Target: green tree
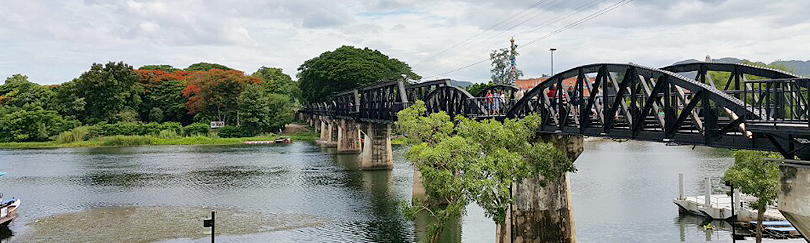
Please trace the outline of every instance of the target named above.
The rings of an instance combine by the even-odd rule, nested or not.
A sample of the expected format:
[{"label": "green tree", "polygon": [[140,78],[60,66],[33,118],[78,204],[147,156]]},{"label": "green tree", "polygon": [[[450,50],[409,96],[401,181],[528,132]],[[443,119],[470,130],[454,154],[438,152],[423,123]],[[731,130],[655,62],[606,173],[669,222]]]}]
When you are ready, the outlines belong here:
[{"label": "green tree", "polygon": [[[763,216],[767,206],[775,203],[777,197],[779,171],[777,163],[766,161],[765,158],[773,158],[777,159],[782,158],[779,154],[769,152],[751,151],[740,150],[733,153],[735,160],[733,165],[725,172],[724,179],[729,182],[743,193],[756,197],[757,200],[750,203],[751,207],[757,210],[757,219],[758,225],[762,225]],[[761,242],[762,236],[762,228],[757,226],[757,243]]]},{"label": "green tree", "polygon": [[247,85],[238,97],[239,119],[239,125],[249,130],[253,135],[270,130],[270,108],[268,95],[263,87],[259,85]]},{"label": "green tree", "polygon": [[227,70],[233,70],[233,69],[223,65],[214,63],[199,62],[199,63],[192,64],[184,70],[189,71],[208,71],[212,69]]},{"label": "green tree", "polygon": [[[188,99],[183,95],[183,91],[186,87],[185,81],[175,80],[165,80],[158,83],[149,85],[144,85],[144,89],[147,91],[143,98],[143,102],[140,107],[141,117],[150,122],[175,121],[178,122],[190,123],[185,106]],[[154,120],[150,113],[155,109],[160,109],[162,113],[162,120]]]},{"label": "green tree", "polygon": [[144,65],[137,69],[146,70],[158,70],[167,72],[172,73],[177,71],[181,71],[181,69],[176,68],[170,65]]},{"label": "green tree", "polygon": [[286,95],[280,94],[268,94],[268,98],[270,111],[270,117],[269,126],[273,131],[277,129],[282,129],[287,124],[293,121],[295,112],[294,108],[294,104],[290,97]]},{"label": "green tree", "polygon": [[[416,104],[398,113],[397,129],[405,134],[411,147],[406,156],[420,172],[427,195],[427,199],[416,199],[405,211],[406,215],[411,217],[420,212],[427,212],[437,219],[428,228],[428,234],[433,242],[438,241],[438,236],[451,220],[464,214],[466,204],[474,201],[485,210],[485,214],[498,224],[504,224],[508,207],[513,203],[510,192],[511,185],[525,179],[540,176],[545,180],[554,180],[565,172],[574,171],[573,163],[562,152],[555,149],[552,145],[538,142],[535,132],[540,123],[539,115],[531,115],[519,120],[505,119],[503,123],[493,120],[476,121],[459,116],[453,120],[444,112],[434,113],[424,117],[427,111],[422,101],[418,100]],[[443,207],[435,207],[436,202],[447,205]]]},{"label": "green tree", "polygon": [[379,82],[408,79],[422,79],[419,75],[415,74],[407,64],[394,58],[390,58],[379,51],[367,48],[361,49],[350,46],[343,46],[333,51],[327,51],[316,57],[308,60],[299,66],[298,71],[299,85],[303,102],[308,103],[322,101],[327,97],[338,92],[365,86]]},{"label": "green tree", "polygon": [[89,71],[82,74],[79,78],[75,79],[67,84],[63,84],[64,88],[59,91],[67,93],[57,95],[65,102],[72,102],[66,105],[73,106],[83,102],[83,109],[77,109],[74,107],[69,107],[67,112],[76,112],[78,119],[85,123],[110,122],[114,122],[118,114],[125,111],[134,109],[141,102],[140,95],[142,91],[139,87],[135,85],[139,78],[131,66],[122,62],[117,63],[110,62],[105,65],[94,63]]},{"label": "green tree", "polygon": [[[513,81],[511,70],[510,50],[506,48],[503,48],[499,50],[494,50],[490,53],[491,67],[491,74],[492,83],[499,84],[511,84]],[[515,80],[523,76],[523,72],[516,68],[516,73],[514,77]],[[515,57],[519,54],[515,51]]]},{"label": "green tree", "polygon": [[289,75],[283,73],[282,68],[270,68],[262,66],[250,76],[255,76],[260,78],[263,80],[263,84],[266,88],[268,92],[286,95],[296,100],[300,99],[300,90],[297,82],[293,81]]},{"label": "green tree", "polygon": [[5,142],[13,141],[16,142],[39,141],[46,141],[52,136],[58,135],[61,132],[71,129],[80,125],[78,121],[70,119],[65,119],[55,111],[49,110],[45,110],[40,107],[31,106],[0,117],[0,125],[3,129],[0,132],[0,141]]},{"label": "green tree", "polygon": [[59,112],[62,116],[78,118],[84,114],[86,103],[87,103],[85,98],[80,96],[80,93],[77,86],[77,79],[58,85],[53,89],[56,93],[55,102],[54,101],[55,110]]},{"label": "green tree", "polygon": [[15,74],[10,77],[8,77],[3,85],[0,85],[0,105],[12,106],[14,107],[21,108],[25,105],[33,105],[45,108],[50,108],[52,105],[52,100],[55,96],[55,92],[47,87],[28,81],[28,77],[20,74]]},{"label": "green tree", "polygon": [[[727,84],[732,83],[727,90],[734,90],[734,85],[733,80],[729,80],[731,76],[731,72],[725,72],[713,71],[708,73],[708,75],[714,83],[719,90],[724,90]],[[794,72],[789,68],[781,63],[776,63],[766,64],[762,62],[755,62],[744,59],[740,62],[743,64],[755,66],[775,69],[788,72]],[[745,80],[751,80],[766,79],[764,78],[751,75],[745,75]],[[742,79],[741,81],[740,81],[742,86]]]},{"label": "green tree", "polygon": [[488,88],[495,86],[497,84],[490,82],[488,83],[476,83],[467,87],[466,89],[470,94],[474,95],[478,95],[479,92]]}]

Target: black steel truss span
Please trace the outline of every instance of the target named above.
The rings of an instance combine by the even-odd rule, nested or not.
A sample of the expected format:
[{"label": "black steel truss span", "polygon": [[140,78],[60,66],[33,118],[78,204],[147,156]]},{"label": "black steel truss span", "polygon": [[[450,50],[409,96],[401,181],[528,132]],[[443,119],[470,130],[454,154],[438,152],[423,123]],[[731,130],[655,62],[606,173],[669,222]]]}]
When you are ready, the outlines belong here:
[{"label": "black steel truss span", "polygon": [[[810,97],[807,92],[810,81],[782,71],[739,64],[715,63],[688,63],[657,69],[631,64],[593,64],[573,68],[555,75],[526,93],[519,100],[506,102],[506,110],[497,111],[480,97],[473,96],[466,91],[454,86],[446,79],[411,84],[403,81],[392,81],[335,95],[326,102],[308,105],[301,112],[324,115],[375,123],[389,123],[396,120],[396,113],[418,100],[425,101],[429,112],[446,111],[450,116],[461,115],[477,119],[494,118],[519,118],[535,112],[542,117],[541,133],[570,134],[742,149],[778,151],[787,156],[800,155],[807,146],[800,141],[810,142]],[[711,80],[711,72],[726,72],[729,76],[724,85],[715,85],[721,81]],[[509,92],[508,97],[515,97],[516,86],[496,86],[488,89]]]}]

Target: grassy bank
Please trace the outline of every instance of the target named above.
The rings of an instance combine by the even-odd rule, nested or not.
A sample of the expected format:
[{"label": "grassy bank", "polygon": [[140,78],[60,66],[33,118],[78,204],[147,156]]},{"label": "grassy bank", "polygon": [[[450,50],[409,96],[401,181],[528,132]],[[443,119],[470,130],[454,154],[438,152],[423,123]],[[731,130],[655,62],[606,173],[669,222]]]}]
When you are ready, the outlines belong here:
[{"label": "grassy bank", "polygon": [[[154,145],[232,145],[241,144],[247,141],[269,141],[274,140],[280,137],[279,135],[271,135],[250,137],[232,138],[222,138],[203,136],[196,136],[172,138],[162,138],[154,136],[111,136],[95,138],[85,141],[80,141],[65,143],[61,143],[56,141],[38,142],[14,142],[0,143],[0,148],[17,148],[21,149],[28,148],[52,148],[75,147],[93,147],[116,146],[131,146]],[[314,142],[318,137],[313,133],[304,132],[289,136],[294,141],[309,141]]]}]

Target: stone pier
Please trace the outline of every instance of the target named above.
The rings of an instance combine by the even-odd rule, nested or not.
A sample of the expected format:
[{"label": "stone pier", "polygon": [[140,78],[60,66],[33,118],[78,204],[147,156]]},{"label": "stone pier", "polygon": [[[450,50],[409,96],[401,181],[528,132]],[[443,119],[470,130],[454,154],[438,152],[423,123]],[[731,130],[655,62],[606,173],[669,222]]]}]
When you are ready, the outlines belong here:
[{"label": "stone pier", "polygon": [[392,129],[391,124],[377,124],[371,123],[365,125],[365,136],[362,153],[361,154],[361,169],[366,170],[389,170],[393,169],[393,158],[391,140]]},{"label": "stone pier", "polygon": [[338,134],[337,127],[332,119],[328,118],[321,118],[321,125],[320,138],[318,143],[325,147],[337,147],[337,138]]},{"label": "stone pier", "polygon": [[355,122],[348,120],[341,119],[338,127],[337,144],[337,153],[358,153],[361,151],[360,140],[360,135],[358,126]]},{"label": "stone pier", "polygon": [[[505,225],[510,227],[497,227],[496,242],[512,242],[516,243],[529,242],[576,242],[576,237],[571,198],[570,181],[567,172],[556,181],[546,182],[546,186],[541,186],[540,182],[542,178],[527,179],[513,187],[514,204]],[[540,136],[542,141],[554,144],[557,149],[565,152],[573,162],[583,152],[583,136],[569,135],[545,134]],[[515,241],[510,240],[512,235]]]}]

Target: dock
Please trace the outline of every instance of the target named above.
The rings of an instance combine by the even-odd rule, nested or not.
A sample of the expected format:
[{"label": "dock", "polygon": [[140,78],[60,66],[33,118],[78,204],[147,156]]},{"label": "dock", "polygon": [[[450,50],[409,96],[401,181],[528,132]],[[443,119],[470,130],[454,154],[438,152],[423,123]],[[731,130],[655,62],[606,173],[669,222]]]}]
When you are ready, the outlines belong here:
[{"label": "dock", "polygon": [[[688,213],[716,220],[729,220],[735,213],[737,216],[737,221],[747,221],[756,220],[757,214],[756,210],[741,206],[746,202],[755,201],[754,197],[742,194],[737,191],[734,194],[734,204],[731,197],[725,194],[711,194],[711,178],[705,178],[705,191],[704,195],[696,196],[686,196],[684,192],[683,181],[683,173],[679,174],[679,197],[672,201],[679,207],[679,211],[683,213]],[[764,214],[764,220],[769,221],[782,221],[787,220],[775,206],[769,206]]]}]

